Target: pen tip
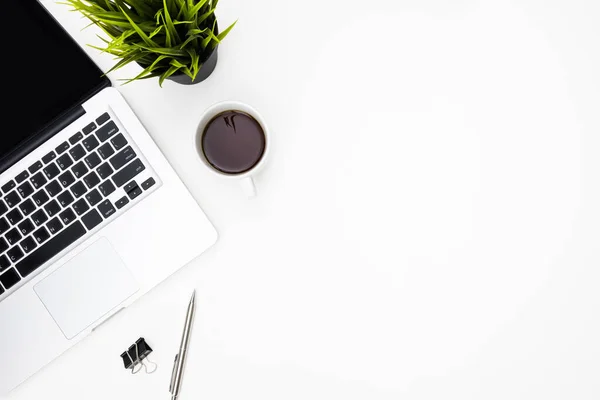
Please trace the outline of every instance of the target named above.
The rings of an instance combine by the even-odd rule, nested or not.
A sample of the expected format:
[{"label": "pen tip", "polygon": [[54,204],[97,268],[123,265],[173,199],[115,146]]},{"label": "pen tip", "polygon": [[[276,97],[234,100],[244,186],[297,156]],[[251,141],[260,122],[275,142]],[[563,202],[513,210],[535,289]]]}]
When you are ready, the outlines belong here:
[{"label": "pen tip", "polygon": [[192,296],[190,302],[193,302],[195,299],[196,294],[196,290],[194,290],[192,294]]}]

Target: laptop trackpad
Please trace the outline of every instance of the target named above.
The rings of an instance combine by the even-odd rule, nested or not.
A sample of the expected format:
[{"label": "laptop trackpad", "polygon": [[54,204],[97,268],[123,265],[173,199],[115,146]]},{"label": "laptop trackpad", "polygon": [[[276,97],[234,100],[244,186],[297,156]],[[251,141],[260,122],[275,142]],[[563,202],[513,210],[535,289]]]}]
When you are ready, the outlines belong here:
[{"label": "laptop trackpad", "polygon": [[34,290],[64,334],[70,340],[116,307],[133,294],[138,291],[139,287],[133,276],[107,239],[101,238],[81,252],[35,286]]}]

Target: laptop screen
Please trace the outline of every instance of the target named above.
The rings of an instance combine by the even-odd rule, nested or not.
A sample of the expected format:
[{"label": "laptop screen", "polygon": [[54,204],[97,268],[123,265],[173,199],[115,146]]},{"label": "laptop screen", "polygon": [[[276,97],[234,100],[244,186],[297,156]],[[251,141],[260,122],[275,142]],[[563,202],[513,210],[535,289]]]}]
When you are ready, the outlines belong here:
[{"label": "laptop screen", "polygon": [[2,5],[2,17],[3,46],[0,64],[1,78],[0,88],[3,99],[0,108],[1,118],[0,163],[5,164],[8,157],[35,136],[41,133],[45,127],[70,108],[75,106],[91,96],[105,81],[100,70],[62,28],[36,0],[3,0]]}]

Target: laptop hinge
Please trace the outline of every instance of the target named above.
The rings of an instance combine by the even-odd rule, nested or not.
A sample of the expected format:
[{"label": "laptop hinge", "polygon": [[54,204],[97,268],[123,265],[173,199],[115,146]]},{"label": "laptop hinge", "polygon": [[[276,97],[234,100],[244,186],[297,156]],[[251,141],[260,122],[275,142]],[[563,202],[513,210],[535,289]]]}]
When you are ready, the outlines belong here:
[{"label": "laptop hinge", "polygon": [[85,114],[84,108],[80,105],[72,108],[58,117],[51,123],[46,126],[43,131],[33,136],[4,157],[0,162],[0,173],[2,173],[52,137],[58,133]]}]

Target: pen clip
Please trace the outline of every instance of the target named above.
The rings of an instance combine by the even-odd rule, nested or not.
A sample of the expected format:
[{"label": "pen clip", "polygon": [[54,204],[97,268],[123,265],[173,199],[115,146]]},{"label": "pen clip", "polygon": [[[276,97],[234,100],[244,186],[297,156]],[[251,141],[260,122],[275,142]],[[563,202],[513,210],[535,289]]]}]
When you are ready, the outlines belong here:
[{"label": "pen clip", "polygon": [[177,362],[179,358],[179,354],[178,353],[175,357],[173,368],[170,385],[169,389],[169,393],[174,394],[173,389],[174,391],[174,384],[176,373]]}]

